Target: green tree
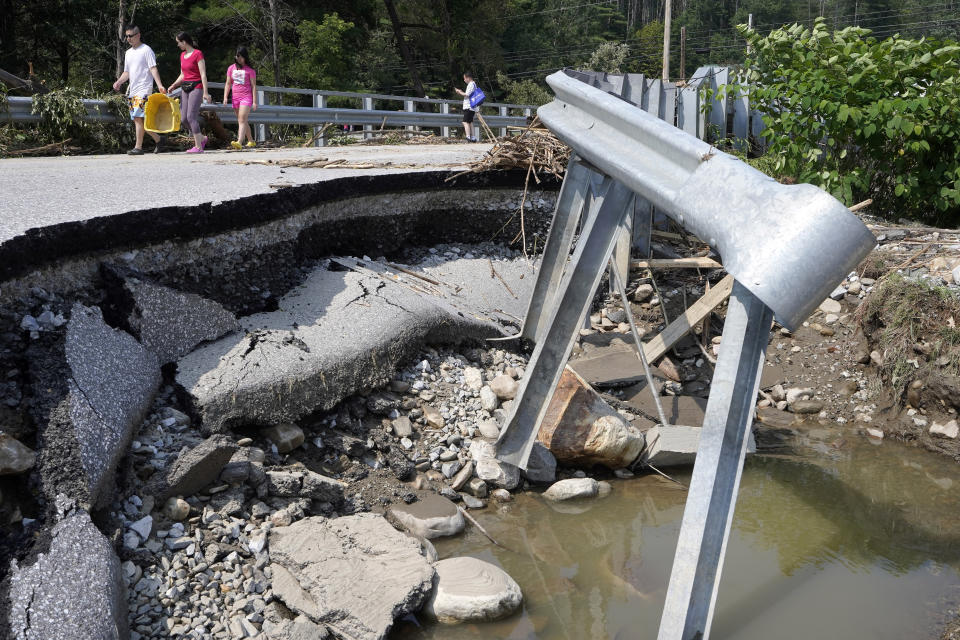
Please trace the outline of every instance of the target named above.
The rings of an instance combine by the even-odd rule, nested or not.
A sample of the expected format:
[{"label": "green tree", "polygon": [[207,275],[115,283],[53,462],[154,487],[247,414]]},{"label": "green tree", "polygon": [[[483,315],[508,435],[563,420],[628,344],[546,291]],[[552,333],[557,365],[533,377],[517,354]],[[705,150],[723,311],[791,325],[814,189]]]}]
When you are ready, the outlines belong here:
[{"label": "green tree", "polygon": [[343,20],[335,13],[323,17],[320,23],[305,19],[297,25],[296,32],[298,37],[296,45],[285,44],[283,54],[284,60],[291,60],[289,67],[289,77],[296,86],[315,89],[337,89],[350,83],[349,73],[351,69],[350,61],[344,49],[344,38],[346,33],[354,27],[353,23]]}]

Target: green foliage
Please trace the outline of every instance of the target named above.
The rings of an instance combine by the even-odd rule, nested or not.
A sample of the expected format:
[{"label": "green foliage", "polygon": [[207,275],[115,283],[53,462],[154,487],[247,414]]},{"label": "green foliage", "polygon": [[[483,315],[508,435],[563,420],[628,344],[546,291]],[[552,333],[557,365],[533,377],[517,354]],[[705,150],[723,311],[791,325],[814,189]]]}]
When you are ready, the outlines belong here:
[{"label": "green foliage", "polygon": [[637,60],[634,72],[642,73],[649,77],[660,77],[662,70],[663,40],[663,22],[653,21],[638,29],[636,33],[636,42],[631,45],[631,56]]},{"label": "green foliage", "polygon": [[349,81],[350,64],[348,58],[344,54],[344,34],[354,27],[353,23],[342,20],[337,14],[333,13],[323,17],[322,21],[318,23],[311,20],[304,20],[297,25],[296,30],[298,38],[296,46],[288,45],[289,49],[284,57],[293,61],[289,66],[290,78],[294,86],[318,89],[335,89]]},{"label": "green foliage", "polygon": [[585,64],[584,68],[588,70],[599,71],[616,74],[621,73],[630,51],[629,45],[622,43],[610,42],[606,42],[601,44],[594,50],[589,59]]},{"label": "green foliage", "polygon": [[746,62],[751,103],[764,114],[765,132],[779,173],[820,186],[849,205],[869,196],[883,213],[932,221],[956,220],[960,212],[960,72],[955,62],[960,47],[927,40],[910,41],[896,37],[880,40],[870,37],[869,30],[851,27],[832,33],[821,18],[809,29],[796,25],[774,31],[765,37],[744,27],[739,29],[754,50]]},{"label": "green foliage", "polygon": [[40,116],[39,128],[42,134],[53,140],[68,138],[77,138],[82,137],[89,126],[83,119],[86,113],[80,94],[76,89],[64,88],[44,94],[38,94],[33,97],[31,113]]},{"label": "green foliage", "polygon": [[97,98],[105,101],[109,112],[118,118],[118,123],[90,123],[82,120],[87,111],[82,101],[86,96],[74,88],[64,88],[33,96],[31,112],[41,117],[36,136],[21,136],[11,133],[8,137],[15,147],[27,142],[37,145],[47,144],[70,139],[74,145],[90,151],[114,151],[129,145],[133,136],[128,115],[128,105],[124,96],[115,93]]},{"label": "green foliage", "polygon": [[505,93],[504,99],[507,103],[539,106],[552,101],[553,97],[549,90],[541,84],[529,79],[519,80],[512,80],[502,72],[498,72],[496,78],[498,84]]}]

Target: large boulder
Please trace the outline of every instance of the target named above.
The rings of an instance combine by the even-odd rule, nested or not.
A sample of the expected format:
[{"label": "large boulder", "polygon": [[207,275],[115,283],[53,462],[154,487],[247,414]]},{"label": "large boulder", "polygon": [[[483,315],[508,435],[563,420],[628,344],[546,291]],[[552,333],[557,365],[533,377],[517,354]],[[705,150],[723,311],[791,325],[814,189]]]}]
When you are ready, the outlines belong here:
[{"label": "large boulder", "polygon": [[58,494],[68,495],[89,507],[104,506],[112,496],[111,486],[116,464],[126,451],[134,430],[141,422],[148,409],[161,380],[159,361],[130,335],[107,325],[99,308],[74,304],[63,339],[45,348],[39,347],[30,354],[30,376],[36,403],[32,411],[38,428],[39,469],[42,490],[51,503]]},{"label": "large boulder", "polygon": [[543,497],[549,500],[557,502],[575,499],[597,497],[599,492],[599,484],[594,478],[571,478],[558,481],[553,484],[544,492]]},{"label": "large boulder", "polygon": [[101,265],[101,273],[108,288],[111,319],[138,338],[140,342],[158,357],[162,363],[173,362],[191,351],[202,342],[214,340],[239,328],[237,318],[220,304],[193,293],[186,293],[153,283],[142,276],[122,267],[114,265]]},{"label": "large boulder", "polygon": [[448,499],[437,494],[430,494],[411,504],[397,504],[390,507],[389,512],[392,517],[409,531],[418,536],[428,539],[454,535],[462,531],[465,525],[465,521],[462,514],[455,504]]},{"label": "large boulder", "polygon": [[501,461],[496,458],[496,450],[493,444],[480,439],[473,439],[470,449],[470,453],[475,463],[475,475],[481,479],[500,488],[513,491],[519,484],[521,479],[519,468],[509,463]]},{"label": "large boulder", "polygon": [[[459,342],[466,339],[482,339],[503,335],[498,313],[481,305],[506,304],[495,308],[519,314],[519,300],[505,301],[490,281],[487,261],[470,261],[469,268],[451,266],[435,296],[421,287],[408,287],[384,266],[337,257],[328,268],[317,269],[279,301],[277,310],[243,317],[242,330],[201,346],[179,360],[177,378],[207,432],[223,432],[240,423],[273,424],[295,421],[318,410],[328,410],[353,393],[387,383],[401,363],[413,356],[424,342]],[[463,273],[464,279],[456,282],[451,276]]]},{"label": "large boulder", "polygon": [[305,518],[287,527],[271,529],[269,539],[274,594],[292,610],[330,628],[337,636],[357,640],[381,640],[387,636],[396,618],[418,610],[431,592],[435,571],[428,561],[419,540],[396,530],[381,515],[362,513],[334,519],[318,517]]},{"label": "large boulder", "polygon": [[643,449],[644,437],[642,433],[623,418],[592,389],[574,370],[567,366],[563,372],[553,397],[550,402],[538,433],[538,439],[561,463],[572,466],[589,466],[600,464],[611,469],[620,469],[628,466],[637,458]]},{"label": "large boulder", "polygon": [[93,524],[85,511],[76,509],[49,530],[49,547],[31,561],[20,566],[14,563],[2,590],[8,597],[10,606],[7,616],[9,628],[0,630],[0,637],[9,637],[15,640],[47,640],[57,638],[98,639],[111,640],[127,637],[127,619],[126,590],[122,581],[120,562],[109,542]]},{"label": "large boulder", "polygon": [[424,610],[427,616],[442,623],[451,624],[467,622],[482,622],[498,620],[513,614],[522,605],[522,592],[516,582],[500,568],[487,562],[471,557],[457,557],[438,561],[434,566],[437,573],[436,587]]}]

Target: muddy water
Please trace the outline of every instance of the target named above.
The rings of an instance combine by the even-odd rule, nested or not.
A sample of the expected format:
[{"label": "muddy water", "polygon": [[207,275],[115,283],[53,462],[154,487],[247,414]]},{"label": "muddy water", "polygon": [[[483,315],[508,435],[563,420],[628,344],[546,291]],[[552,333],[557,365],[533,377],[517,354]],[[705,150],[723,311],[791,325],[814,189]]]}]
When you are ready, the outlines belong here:
[{"label": "muddy water", "polygon": [[[936,638],[946,612],[960,602],[960,471],[953,461],[888,442],[875,446],[858,437],[836,440],[833,433],[811,433],[803,449],[808,455],[758,455],[749,460],[745,468],[716,609],[712,637],[744,639],[891,639]],[[409,622],[399,625],[392,637],[448,640],[485,638],[602,639],[655,638],[687,491],[657,476],[612,481],[614,492],[607,498],[574,504],[550,505],[534,494],[519,495],[510,505],[472,512],[486,529],[511,551],[495,548],[473,528],[459,538],[435,541],[439,556],[472,555],[498,564],[517,580],[526,596],[523,612],[503,622],[478,625],[416,627]]]}]

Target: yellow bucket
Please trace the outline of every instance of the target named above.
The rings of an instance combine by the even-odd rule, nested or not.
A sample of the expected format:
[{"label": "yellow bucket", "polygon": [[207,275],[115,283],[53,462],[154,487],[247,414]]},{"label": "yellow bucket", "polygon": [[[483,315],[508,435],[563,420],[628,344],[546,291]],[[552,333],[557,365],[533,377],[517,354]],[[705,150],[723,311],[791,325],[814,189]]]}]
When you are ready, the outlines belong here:
[{"label": "yellow bucket", "polygon": [[164,134],[179,131],[181,123],[179,100],[160,93],[153,93],[148,98],[144,111],[144,127],[147,131]]}]

